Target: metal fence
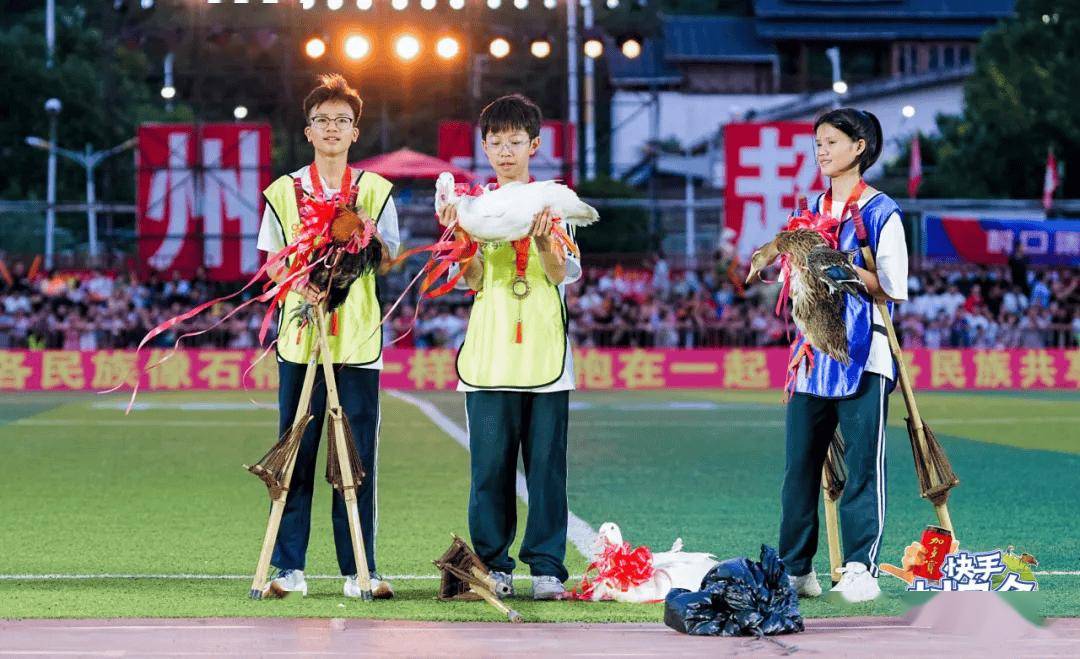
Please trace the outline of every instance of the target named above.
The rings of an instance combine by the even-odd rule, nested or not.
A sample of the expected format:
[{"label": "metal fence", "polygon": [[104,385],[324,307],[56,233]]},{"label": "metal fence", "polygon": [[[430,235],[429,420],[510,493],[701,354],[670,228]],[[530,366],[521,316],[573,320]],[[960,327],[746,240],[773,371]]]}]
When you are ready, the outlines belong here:
[{"label": "metal fence", "polygon": [[[721,198],[698,199],[691,202],[680,199],[611,199],[587,199],[599,210],[602,218],[627,210],[639,211],[647,217],[648,250],[639,250],[635,256],[642,256],[642,252],[662,249],[676,267],[682,267],[688,256],[707,259],[719,246],[724,226],[724,204]],[[134,204],[97,203],[97,229],[101,255],[93,264],[88,257],[87,207],[84,203],[64,202],[56,205],[57,218],[55,264],[59,269],[81,269],[89,267],[119,269],[129,266],[138,252]],[[1040,200],[1001,200],[955,199],[911,200],[899,199],[904,214],[910,254],[917,260],[922,246],[922,215],[929,212],[1040,218],[1045,216]],[[26,261],[43,252],[46,203],[41,201],[0,201],[0,259]],[[420,244],[435,237],[438,231],[431,198],[414,197],[398,207],[403,240],[411,245]],[[1051,214],[1080,216],[1080,199],[1056,201]],[[596,230],[610,232],[624,231],[624,227],[600,224]],[[688,254],[688,234],[694,250]],[[598,263],[608,260],[599,256]]]}]

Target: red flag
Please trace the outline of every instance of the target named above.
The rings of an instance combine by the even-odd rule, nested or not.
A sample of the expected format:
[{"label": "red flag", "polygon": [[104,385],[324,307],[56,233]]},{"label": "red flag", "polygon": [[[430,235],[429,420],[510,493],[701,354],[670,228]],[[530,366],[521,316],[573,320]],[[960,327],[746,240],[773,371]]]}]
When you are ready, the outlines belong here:
[{"label": "red flag", "polygon": [[910,155],[908,181],[908,192],[909,198],[916,198],[918,189],[921,184],[922,178],[922,173],[921,150],[919,136],[917,133],[913,138],[910,151]]},{"label": "red flag", "polygon": [[1052,204],[1052,200],[1054,192],[1059,184],[1058,170],[1056,159],[1052,150],[1049,149],[1044,178],[1043,195],[1042,201],[1044,209],[1049,210]]}]

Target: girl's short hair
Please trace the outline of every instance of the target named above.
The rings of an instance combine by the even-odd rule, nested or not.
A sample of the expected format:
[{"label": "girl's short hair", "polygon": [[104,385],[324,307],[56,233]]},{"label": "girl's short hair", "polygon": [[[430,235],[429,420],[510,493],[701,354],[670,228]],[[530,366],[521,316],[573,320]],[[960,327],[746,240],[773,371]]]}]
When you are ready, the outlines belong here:
[{"label": "girl's short hair", "polygon": [[883,134],[880,122],[876,116],[870,112],[853,108],[839,108],[828,112],[822,115],[816,120],[814,127],[815,133],[822,124],[827,124],[844,133],[854,141],[861,139],[866,141],[866,146],[858,159],[859,173],[862,174],[874,164],[880,156],[883,145]]},{"label": "girl's short hair", "polygon": [[526,132],[531,140],[539,136],[542,120],[542,114],[540,109],[533,101],[521,94],[511,94],[499,98],[487,105],[480,113],[479,124],[482,139],[486,139],[488,133],[521,130]]},{"label": "girl's short hair", "polygon": [[309,122],[312,109],[328,101],[334,100],[346,102],[353,111],[354,120],[359,120],[364,103],[356,90],[351,87],[343,76],[336,74],[324,74],[317,77],[319,85],[311,91],[303,101],[304,120]]}]

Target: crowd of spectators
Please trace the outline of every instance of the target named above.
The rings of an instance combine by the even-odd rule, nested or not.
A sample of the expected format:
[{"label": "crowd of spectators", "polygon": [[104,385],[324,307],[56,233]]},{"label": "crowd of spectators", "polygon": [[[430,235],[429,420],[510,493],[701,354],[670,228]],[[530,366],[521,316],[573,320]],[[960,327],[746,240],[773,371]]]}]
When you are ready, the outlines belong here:
[{"label": "crowd of spectators", "polygon": [[[573,343],[583,347],[656,347],[787,346],[794,328],[774,312],[780,285],[760,282],[743,290],[735,271],[722,261],[703,268],[674,271],[664,259],[655,257],[632,267],[586,267],[581,279],[567,286],[567,306]],[[936,265],[913,271],[909,279],[909,301],[899,307],[897,325],[904,347],[973,347],[977,348],[1076,347],[1080,338],[1080,269],[1020,269],[1006,266]],[[70,273],[40,273],[31,279],[22,264],[15,264],[0,285],[0,348],[92,350],[134,347],[150,328],[205,301],[236,291],[238,284],[212,282],[202,270],[193,277],[151,275],[143,280],[100,272]],[[423,301],[417,314],[416,306],[401,305],[387,324],[384,336],[402,347],[457,347],[463,339],[468,318],[469,296],[456,293],[443,299]],[[255,348],[265,306],[252,304],[212,331],[185,340],[185,345],[228,348]],[[218,304],[200,316],[157,338],[155,345],[171,345],[179,333],[205,331],[246,299],[238,297]]]}]

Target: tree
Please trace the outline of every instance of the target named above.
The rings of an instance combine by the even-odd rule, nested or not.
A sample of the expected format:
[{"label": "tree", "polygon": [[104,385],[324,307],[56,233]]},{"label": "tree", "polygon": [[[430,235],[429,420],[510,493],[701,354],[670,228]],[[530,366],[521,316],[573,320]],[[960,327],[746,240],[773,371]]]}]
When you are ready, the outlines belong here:
[{"label": "tree", "polygon": [[[0,187],[0,197],[7,199],[44,199],[46,190],[46,153],[25,145],[26,136],[48,137],[49,121],[43,107],[47,98],[57,97],[63,104],[58,142],[64,147],[79,150],[88,142],[98,149],[110,147],[132,137],[138,125],[145,121],[184,121],[191,115],[182,104],[171,114],[165,111],[154,87],[147,82],[149,63],[142,53],[126,49],[91,25],[100,23],[101,15],[92,15],[80,3],[60,2],[57,12],[57,49],[54,68],[45,67],[44,14],[40,7],[7,15],[0,29],[0,88],[5,90],[3,120],[0,124],[0,159],[9,164]],[[130,200],[134,198],[133,157],[112,160],[102,166],[100,197],[107,200]],[[58,200],[80,200],[84,197],[85,175],[83,169],[61,162],[58,167]]]},{"label": "tree", "polygon": [[[925,159],[937,165],[927,174],[922,196],[1036,198],[1041,195],[1047,150],[1053,147],[1059,162],[1080,167],[1080,46],[1080,0],[1019,0],[1016,16],[984,34],[977,53],[975,74],[965,83],[965,107],[962,117],[938,117],[939,138],[923,143]],[[1071,198],[1080,196],[1080,176],[1066,176],[1063,181],[1063,195]]]}]

